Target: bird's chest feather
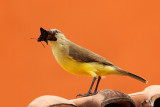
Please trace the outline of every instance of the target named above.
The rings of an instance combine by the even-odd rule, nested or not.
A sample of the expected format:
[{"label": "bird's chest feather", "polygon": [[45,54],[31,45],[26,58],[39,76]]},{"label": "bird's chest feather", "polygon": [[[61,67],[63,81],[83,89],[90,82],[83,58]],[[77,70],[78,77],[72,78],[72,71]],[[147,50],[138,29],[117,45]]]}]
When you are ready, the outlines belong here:
[{"label": "bird's chest feather", "polygon": [[83,63],[75,60],[71,57],[70,57],[68,53],[69,53],[68,51],[68,47],[67,47],[63,45],[56,45],[52,51],[55,57],[55,58],[59,64],[63,67],[63,69],[73,74],[80,75],[87,75],[85,76],[90,75],[86,72],[89,71],[90,71],[94,68],[89,64],[87,63]]}]

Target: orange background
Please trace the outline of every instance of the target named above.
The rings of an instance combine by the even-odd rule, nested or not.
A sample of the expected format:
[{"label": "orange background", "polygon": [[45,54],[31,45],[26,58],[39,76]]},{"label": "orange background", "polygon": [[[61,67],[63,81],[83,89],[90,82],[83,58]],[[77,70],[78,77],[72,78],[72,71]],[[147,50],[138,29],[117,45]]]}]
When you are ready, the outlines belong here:
[{"label": "orange background", "polygon": [[159,77],[160,73],[159,67],[160,55],[160,4],[159,0],[99,0],[44,0],[15,0],[5,1],[1,1],[0,12],[1,39],[0,43],[1,51],[0,55],[1,59],[0,63],[1,67],[0,80],[1,89],[0,93],[1,107],[7,107],[11,106],[16,107],[25,107],[34,99],[42,95],[55,95],[70,99],[74,98],[78,94],[87,92],[91,83],[92,79],[91,77],[84,77],[71,75],[65,71],[58,65],[53,56],[51,51],[50,46],[43,47],[41,44],[29,38],[35,37],[37,38],[40,34],[39,28],[49,29],[56,28],[63,32],[68,39],[103,56],[122,68],[145,78],[150,82],[146,85],[132,78],[120,76],[109,76],[102,80],[99,87],[99,90],[104,89],[113,89],[128,93],[140,91],[149,85],[160,83]]}]

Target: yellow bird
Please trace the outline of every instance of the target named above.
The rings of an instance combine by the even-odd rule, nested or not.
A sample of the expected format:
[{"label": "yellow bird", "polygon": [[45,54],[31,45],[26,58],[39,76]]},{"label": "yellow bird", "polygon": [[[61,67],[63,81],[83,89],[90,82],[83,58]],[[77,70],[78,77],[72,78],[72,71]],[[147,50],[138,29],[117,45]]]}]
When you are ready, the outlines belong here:
[{"label": "yellow bird", "polygon": [[[56,29],[46,30],[42,28],[40,28],[41,34],[39,38],[36,40],[39,42],[44,41],[51,46],[51,48],[56,60],[60,65],[63,69],[71,73],[72,74],[84,76],[89,76],[93,77],[93,80],[90,87],[88,92],[85,94],[84,95],[80,94],[77,96],[85,96],[92,95],[97,93],[97,89],[102,76],[111,75],[109,74],[120,75],[129,76],[138,80],[144,83],[147,83],[147,81],[141,77],[127,71],[123,70],[109,61],[103,57],[95,53],[76,44],[72,42],[65,37],[63,33]],[[97,77],[98,77],[97,83],[95,89],[93,93],[91,93],[91,91]]]}]

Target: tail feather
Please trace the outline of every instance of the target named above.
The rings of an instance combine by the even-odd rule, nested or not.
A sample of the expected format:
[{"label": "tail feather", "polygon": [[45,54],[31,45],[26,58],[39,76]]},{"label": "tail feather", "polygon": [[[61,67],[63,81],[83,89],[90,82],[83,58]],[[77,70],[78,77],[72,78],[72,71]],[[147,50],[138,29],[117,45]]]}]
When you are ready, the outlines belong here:
[{"label": "tail feather", "polygon": [[142,82],[146,84],[149,82],[145,79],[139,76],[124,70],[120,69],[116,70],[118,71],[125,75],[129,76]]}]

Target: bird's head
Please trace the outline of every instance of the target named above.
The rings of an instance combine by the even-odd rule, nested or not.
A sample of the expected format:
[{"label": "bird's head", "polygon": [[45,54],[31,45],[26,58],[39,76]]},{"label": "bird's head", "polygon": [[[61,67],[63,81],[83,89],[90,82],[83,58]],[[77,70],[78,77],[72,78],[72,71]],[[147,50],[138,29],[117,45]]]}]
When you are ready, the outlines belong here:
[{"label": "bird's head", "polygon": [[48,45],[48,41],[57,41],[57,35],[61,34],[61,32],[60,31],[56,29],[46,30],[41,27],[40,30],[41,34],[37,40],[38,42],[45,41]]}]

